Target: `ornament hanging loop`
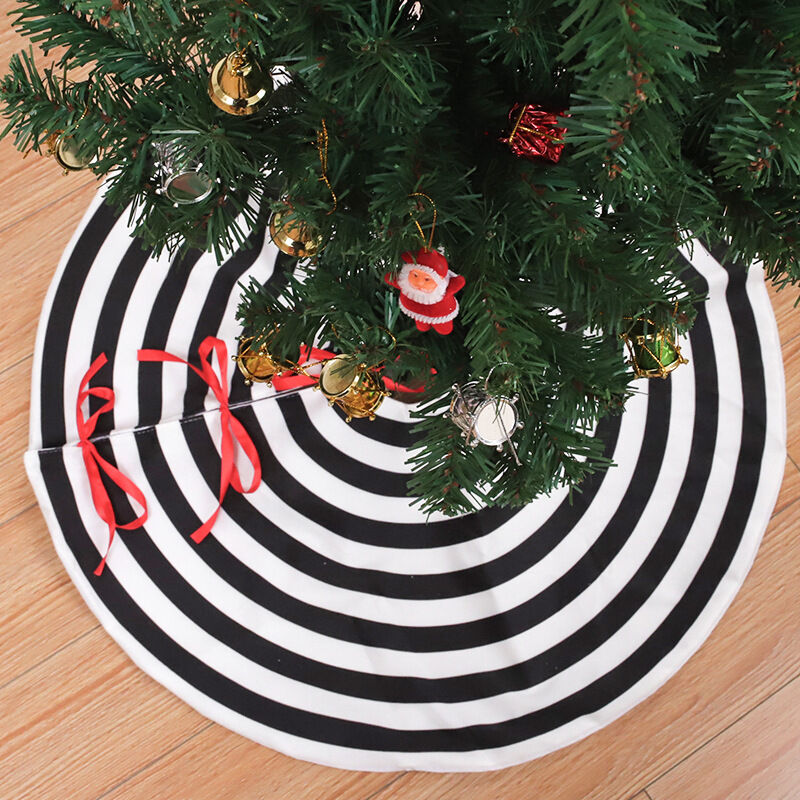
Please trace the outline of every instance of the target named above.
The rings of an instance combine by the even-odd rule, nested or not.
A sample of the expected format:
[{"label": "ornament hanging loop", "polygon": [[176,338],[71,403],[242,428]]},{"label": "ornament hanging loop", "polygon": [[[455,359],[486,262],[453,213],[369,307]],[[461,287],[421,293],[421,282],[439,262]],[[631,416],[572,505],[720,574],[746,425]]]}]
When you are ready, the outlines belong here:
[{"label": "ornament hanging loop", "polygon": [[427,250],[431,250],[438,214],[436,206],[432,198],[423,192],[413,192],[407,197],[421,197],[427,200],[431,204],[433,217],[429,236],[427,241],[422,227],[419,222],[414,216],[414,211],[409,213],[422,239],[424,245]]},{"label": "ornament hanging loop", "polygon": [[484,383],[484,390],[488,392],[489,388],[489,382],[492,375],[494,371],[500,367],[505,365],[509,366],[513,366],[511,362],[507,361],[501,361],[491,367],[485,378]]}]

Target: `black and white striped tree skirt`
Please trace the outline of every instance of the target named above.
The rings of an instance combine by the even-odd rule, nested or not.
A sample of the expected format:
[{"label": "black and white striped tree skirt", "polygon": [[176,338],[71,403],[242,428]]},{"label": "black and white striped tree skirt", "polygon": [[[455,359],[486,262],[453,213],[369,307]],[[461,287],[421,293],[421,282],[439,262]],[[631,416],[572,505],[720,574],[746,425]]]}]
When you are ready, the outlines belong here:
[{"label": "black and white striped tree skirt", "polygon": [[[311,390],[276,401],[264,385],[249,389],[231,368],[231,400],[262,457],[263,483],[249,496],[229,491],[212,534],[198,545],[188,537],[217,505],[220,416],[206,385],[183,366],[136,362],[138,347],[162,349],[196,363],[198,344],[210,334],[234,345],[239,282],[251,274],[279,285],[292,265],[260,234],[219,268],[210,255],[191,254],[175,261],[151,259],[118,217],[97,198],[66,252],[45,303],[37,341],[27,468],[64,566],[98,619],[141,668],[208,717],[250,738],[298,758],[351,769],[489,770],[521,762],[576,741],[615,719],[661,686],[701,645],[734,597],[752,562],[781,484],[785,452],[785,407],[779,340],[761,270],[721,264],[698,244],[691,257],[700,286],[711,290],[684,351],[691,360],[665,381],[642,382],[622,417],[603,422],[600,432],[618,466],[588,483],[571,505],[564,491],[540,499],[520,511],[488,510],[458,519],[423,518],[406,499],[406,448],[412,444],[407,406],[387,399],[376,422],[346,421]],[[76,431],[75,400],[82,375],[101,351],[110,359],[93,382],[116,391],[116,408],[99,419],[96,446],[146,493],[150,516],[143,529],[118,533],[102,576],[92,575],[107,542],[107,529],[94,510]],[[117,497],[119,519],[134,516],[131,507]]]}]

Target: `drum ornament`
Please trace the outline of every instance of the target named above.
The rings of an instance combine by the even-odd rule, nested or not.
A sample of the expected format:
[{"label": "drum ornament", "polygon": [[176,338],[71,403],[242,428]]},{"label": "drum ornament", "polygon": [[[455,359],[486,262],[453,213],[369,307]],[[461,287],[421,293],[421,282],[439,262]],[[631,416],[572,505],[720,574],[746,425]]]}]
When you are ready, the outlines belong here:
[{"label": "drum ornament", "polygon": [[476,447],[479,443],[495,447],[499,453],[503,450],[504,444],[508,446],[516,463],[520,463],[512,438],[515,431],[523,427],[516,406],[519,395],[510,396],[490,393],[488,385],[492,370],[484,381],[472,381],[460,386],[455,383],[449,410],[446,414],[462,431],[462,436],[470,446]]}]

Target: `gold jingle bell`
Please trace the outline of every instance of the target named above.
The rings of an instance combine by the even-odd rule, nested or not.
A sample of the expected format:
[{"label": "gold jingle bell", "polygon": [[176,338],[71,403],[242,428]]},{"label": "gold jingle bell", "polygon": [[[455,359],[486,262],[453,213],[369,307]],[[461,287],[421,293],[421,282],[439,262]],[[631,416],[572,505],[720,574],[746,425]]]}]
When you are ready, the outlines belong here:
[{"label": "gold jingle bell", "polygon": [[86,154],[76,140],[72,137],[65,137],[62,132],[56,132],[47,139],[48,154],[52,156],[65,173],[82,170],[88,167],[94,159],[95,153]]},{"label": "gold jingle bell", "polygon": [[272,214],[269,226],[270,235],[273,241],[282,252],[295,258],[309,258],[314,256],[319,252],[322,242],[322,237],[309,225],[294,219],[284,219],[287,212],[277,211]]},{"label": "gold jingle bell", "polygon": [[657,329],[652,320],[643,318],[634,322],[630,330],[620,335],[629,353],[631,367],[637,377],[666,379],[670,373],[689,361],[682,354],[673,331],[667,328]]},{"label": "gold jingle bell", "polygon": [[274,376],[291,368],[277,361],[269,351],[268,342],[264,342],[257,349],[253,347],[255,336],[240,337],[237,355],[233,357],[248,386],[255,382],[264,383],[271,385]]},{"label": "gold jingle bell", "polygon": [[271,77],[263,72],[260,67],[246,52],[236,50],[215,64],[210,75],[208,89],[211,100],[220,109],[232,115],[243,116],[251,115],[263,108],[272,93],[273,85]]},{"label": "gold jingle bell", "polygon": [[352,418],[364,418],[375,419],[375,413],[388,393],[382,388],[380,379],[375,372],[367,369],[365,364],[359,362],[352,355],[340,355],[324,363],[321,372],[318,387],[331,405],[336,405],[346,413],[346,421],[350,422]]}]

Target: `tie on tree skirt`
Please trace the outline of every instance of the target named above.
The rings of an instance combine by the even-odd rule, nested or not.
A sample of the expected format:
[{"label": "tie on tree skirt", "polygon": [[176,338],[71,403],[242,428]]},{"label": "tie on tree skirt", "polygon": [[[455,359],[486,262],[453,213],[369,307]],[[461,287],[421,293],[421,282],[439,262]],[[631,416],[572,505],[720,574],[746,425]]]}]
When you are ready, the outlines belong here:
[{"label": "tie on tree skirt", "polygon": [[[232,369],[230,400],[260,453],[264,481],[252,495],[229,492],[212,533],[199,545],[188,538],[218,502],[220,421],[215,398],[200,379],[181,366],[136,362],[138,347],[163,349],[196,363],[199,343],[210,334],[234,344],[238,282],[251,274],[278,287],[292,266],[261,233],[218,269],[210,255],[191,254],[179,261],[152,260],[98,196],[65,253],[46,300],[39,329],[32,389],[31,439],[26,466],[64,566],[98,619],[140,667],[202,713],[244,735],[297,758],[354,770],[490,770],[532,759],[582,738],[617,718],[660,687],[701,645],[734,597],[752,562],[781,484],[785,454],[784,385],[777,329],[760,269],[721,264],[698,244],[691,257],[699,282],[711,291],[684,351],[691,361],[666,380],[643,381],[622,417],[602,423],[607,449],[619,466],[587,483],[571,505],[563,492],[542,498],[520,511],[489,510],[457,519],[422,519],[405,498],[406,449],[412,442],[407,406],[387,399],[376,421],[346,422],[316,391],[276,400],[263,384],[249,389]],[[75,425],[75,397],[88,364],[102,351],[110,359],[93,383],[114,387],[117,406],[98,420],[95,445],[143,490],[150,514],[144,528],[117,533],[104,574],[93,575],[109,532],[95,511]],[[133,519],[135,510],[113,493],[119,520]]]}]

